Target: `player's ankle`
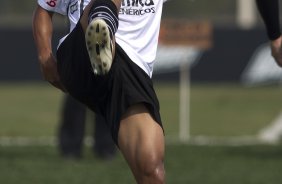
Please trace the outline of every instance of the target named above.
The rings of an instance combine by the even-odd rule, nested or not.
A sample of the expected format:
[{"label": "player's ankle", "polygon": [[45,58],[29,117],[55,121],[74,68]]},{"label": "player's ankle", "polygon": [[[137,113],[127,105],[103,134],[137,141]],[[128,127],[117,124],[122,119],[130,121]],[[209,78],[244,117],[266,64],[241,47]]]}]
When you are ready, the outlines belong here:
[{"label": "player's ankle", "polygon": [[93,4],[90,10],[88,17],[88,23],[96,19],[103,19],[106,23],[110,32],[110,35],[112,39],[113,37],[116,32],[118,28],[118,13],[116,5],[110,0],[96,0]]}]

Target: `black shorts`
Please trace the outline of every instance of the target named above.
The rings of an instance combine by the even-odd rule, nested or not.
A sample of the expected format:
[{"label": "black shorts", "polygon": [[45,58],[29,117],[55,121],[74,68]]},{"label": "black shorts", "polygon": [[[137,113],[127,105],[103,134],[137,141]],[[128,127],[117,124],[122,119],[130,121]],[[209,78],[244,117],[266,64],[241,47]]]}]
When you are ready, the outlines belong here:
[{"label": "black shorts", "polygon": [[76,28],[72,31],[59,47],[57,53],[58,67],[58,71],[62,82],[65,86],[69,94],[88,106],[93,111],[102,115],[105,119],[110,128],[113,139],[117,145],[119,126],[122,116],[130,106],[140,103],[145,104],[153,118],[158,124],[162,125],[159,109],[159,104],[153,85],[151,78],[138,66],[131,60],[119,45],[116,45],[116,51],[114,60],[111,68],[108,74],[103,76],[94,75],[90,62],[85,43],[84,33],[80,24],[77,24]]}]

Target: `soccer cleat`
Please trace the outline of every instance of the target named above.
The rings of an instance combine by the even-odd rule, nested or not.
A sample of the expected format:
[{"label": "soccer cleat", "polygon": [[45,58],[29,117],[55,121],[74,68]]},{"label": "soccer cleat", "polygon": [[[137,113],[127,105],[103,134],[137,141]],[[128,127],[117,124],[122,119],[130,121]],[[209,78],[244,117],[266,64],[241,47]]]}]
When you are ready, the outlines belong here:
[{"label": "soccer cleat", "polygon": [[90,60],[94,74],[99,75],[104,75],[108,73],[111,67],[113,59],[113,45],[109,30],[106,23],[103,19],[98,18],[93,20],[92,20],[87,27],[85,35],[86,45],[88,52]]}]

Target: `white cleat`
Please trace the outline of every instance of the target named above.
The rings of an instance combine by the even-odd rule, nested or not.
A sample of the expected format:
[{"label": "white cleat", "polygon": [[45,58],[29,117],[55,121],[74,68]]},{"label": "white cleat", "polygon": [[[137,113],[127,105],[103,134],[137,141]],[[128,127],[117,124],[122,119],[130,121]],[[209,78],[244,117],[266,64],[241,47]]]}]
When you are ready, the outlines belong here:
[{"label": "white cleat", "polygon": [[104,75],[108,73],[111,67],[113,59],[113,44],[110,36],[110,32],[105,21],[102,19],[97,18],[91,21],[86,30],[85,36],[86,44],[90,60],[94,74],[99,75]]}]

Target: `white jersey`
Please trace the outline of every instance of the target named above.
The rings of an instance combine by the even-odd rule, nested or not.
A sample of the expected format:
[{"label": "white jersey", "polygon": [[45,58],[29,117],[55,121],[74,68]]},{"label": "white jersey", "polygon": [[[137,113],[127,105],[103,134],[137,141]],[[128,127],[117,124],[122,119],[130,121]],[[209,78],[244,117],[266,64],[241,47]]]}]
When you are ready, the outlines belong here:
[{"label": "white jersey", "polygon": [[[151,78],[153,69],[153,64],[156,56],[161,15],[162,13],[162,8],[164,0],[123,0],[122,3],[119,14],[119,27],[116,34],[116,41],[126,52],[130,59],[146,72]],[[77,23],[83,10],[90,0],[38,0],[38,4],[43,8],[49,11],[55,12],[64,15],[68,16],[70,23],[70,33]]]}]

